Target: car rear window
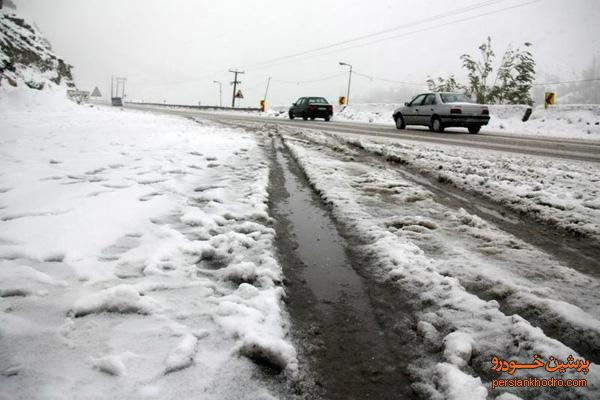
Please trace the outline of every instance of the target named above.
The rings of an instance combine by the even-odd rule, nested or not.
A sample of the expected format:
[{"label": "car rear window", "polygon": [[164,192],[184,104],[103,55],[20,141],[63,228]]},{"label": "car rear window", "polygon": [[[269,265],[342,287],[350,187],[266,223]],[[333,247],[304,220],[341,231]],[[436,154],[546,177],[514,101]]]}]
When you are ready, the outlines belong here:
[{"label": "car rear window", "polygon": [[458,93],[441,93],[440,96],[443,102],[445,103],[462,102],[473,103],[473,102],[469,97],[464,94]]},{"label": "car rear window", "polygon": [[319,97],[312,97],[314,98],[309,98],[308,104],[328,104],[327,100],[325,98]]}]

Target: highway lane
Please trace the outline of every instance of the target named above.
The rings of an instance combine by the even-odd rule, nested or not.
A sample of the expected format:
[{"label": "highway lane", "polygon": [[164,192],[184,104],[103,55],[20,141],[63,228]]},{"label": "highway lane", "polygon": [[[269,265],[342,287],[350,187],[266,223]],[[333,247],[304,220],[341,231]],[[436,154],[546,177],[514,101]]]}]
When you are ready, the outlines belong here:
[{"label": "highway lane", "polygon": [[600,162],[600,141],[541,137],[522,136],[510,134],[484,133],[476,135],[465,133],[460,129],[441,134],[432,132],[425,129],[412,129],[398,130],[392,126],[354,122],[289,120],[284,118],[270,118],[253,115],[218,113],[184,109],[177,109],[161,107],[152,107],[128,104],[127,108],[137,109],[193,117],[199,117],[224,123],[269,123],[300,128],[305,128],[333,132],[394,139],[402,141],[422,142],[499,151],[521,154],[593,162]]}]

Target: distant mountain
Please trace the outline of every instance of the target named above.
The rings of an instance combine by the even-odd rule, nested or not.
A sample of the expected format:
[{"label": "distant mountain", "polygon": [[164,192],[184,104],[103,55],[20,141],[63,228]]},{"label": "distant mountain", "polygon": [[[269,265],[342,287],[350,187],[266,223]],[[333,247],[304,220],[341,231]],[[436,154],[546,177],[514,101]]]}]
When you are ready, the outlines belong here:
[{"label": "distant mountain", "polygon": [[42,89],[50,82],[59,85],[64,85],[68,87],[75,87],[71,71],[72,67],[52,51],[50,44],[33,24],[29,24],[25,19],[15,14],[15,10],[4,7],[0,12],[0,85],[7,85],[15,86],[26,85],[31,88]]}]

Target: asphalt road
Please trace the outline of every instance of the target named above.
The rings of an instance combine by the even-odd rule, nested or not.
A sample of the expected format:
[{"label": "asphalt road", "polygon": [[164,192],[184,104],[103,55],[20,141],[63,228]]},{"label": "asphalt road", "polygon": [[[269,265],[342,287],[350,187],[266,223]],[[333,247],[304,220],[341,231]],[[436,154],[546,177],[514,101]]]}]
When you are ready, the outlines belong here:
[{"label": "asphalt road", "polygon": [[282,118],[269,118],[252,115],[203,112],[203,111],[143,106],[128,104],[127,108],[150,110],[158,112],[186,116],[196,116],[225,123],[261,122],[303,128],[307,128],[340,133],[344,133],[376,137],[391,138],[404,141],[422,142],[499,151],[555,158],[594,162],[600,162],[600,141],[552,138],[548,137],[531,137],[509,134],[481,133],[476,135],[469,134],[458,128],[442,134],[431,132],[426,129],[412,129],[398,130],[392,126],[353,122],[324,121],[320,120],[311,121],[293,120]]}]

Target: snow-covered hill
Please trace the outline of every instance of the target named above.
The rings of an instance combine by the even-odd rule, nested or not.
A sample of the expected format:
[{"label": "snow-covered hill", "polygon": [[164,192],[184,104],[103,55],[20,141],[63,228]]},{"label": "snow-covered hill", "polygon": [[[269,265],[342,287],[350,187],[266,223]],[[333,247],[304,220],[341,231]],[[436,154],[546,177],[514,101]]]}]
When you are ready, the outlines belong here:
[{"label": "snow-covered hill", "polygon": [[0,86],[20,86],[25,85],[34,89],[41,89],[53,84],[70,87],[74,86],[70,65],[52,51],[51,45],[35,27],[10,9],[1,9],[0,14]]}]

